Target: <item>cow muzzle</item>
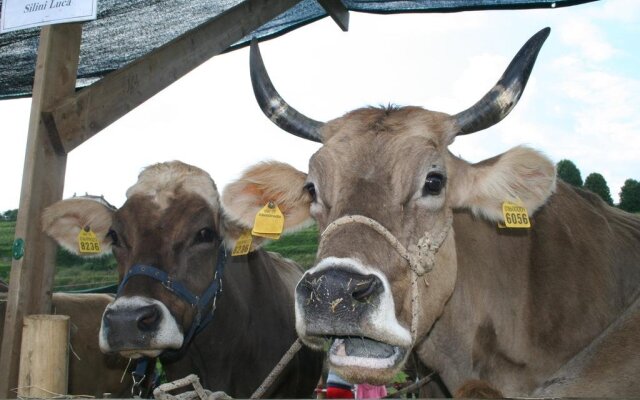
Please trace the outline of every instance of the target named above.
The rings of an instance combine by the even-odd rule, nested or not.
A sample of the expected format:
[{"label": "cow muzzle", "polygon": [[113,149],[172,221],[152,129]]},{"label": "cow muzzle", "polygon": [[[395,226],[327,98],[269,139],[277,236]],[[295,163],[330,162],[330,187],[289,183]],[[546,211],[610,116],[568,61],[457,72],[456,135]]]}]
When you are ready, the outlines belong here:
[{"label": "cow muzzle", "polygon": [[352,381],[382,382],[391,379],[397,370],[403,363],[411,347],[411,333],[397,321],[393,301],[386,278],[379,273],[367,271],[357,260],[330,257],[323,260],[315,267],[303,276],[296,289],[296,326],[300,337],[308,345],[315,348],[325,348],[329,345],[329,361],[331,366]]},{"label": "cow muzzle", "polygon": [[308,346],[322,349],[328,340],[331,344],[329,351],[329,364],[345,378],[355,383],[364,382],[383,384],[391,380],[403,364],[418,336],[418,301],[419,295],[418,277],[422,277],[427,286],[426,274],[434,268],[438,251],[451,230],[452,220],[451,210],[447,210],[444,218],[440,225],[422,235],[417,242],[407,248],[385,227],[377,221],[362,215],[346,215],[332,222],[321,234],[318,253],[322,254],[321,250],[327,242],[327,238],[343,226],[349,224],[361,224],[376,232],[405,260],[411,272],[411,317],[410,330],[401,325],[396,318],[394,301],[387,278],[375,270],[362,264],[358,259],[327,257],[306,273],[296,288],[296,328],[299,336]]},{"label": "cow muzzle", "polygon": [[156,357],[166,349],[179,349],[182,345],[184,337],[175,320],[165,305],[157,300],[139,296],[133,297],[121,297],[107,307],[103,315],[99,338],[99,345],[103,353],[118,353],[124,357],[130,358],[149,357]]}]

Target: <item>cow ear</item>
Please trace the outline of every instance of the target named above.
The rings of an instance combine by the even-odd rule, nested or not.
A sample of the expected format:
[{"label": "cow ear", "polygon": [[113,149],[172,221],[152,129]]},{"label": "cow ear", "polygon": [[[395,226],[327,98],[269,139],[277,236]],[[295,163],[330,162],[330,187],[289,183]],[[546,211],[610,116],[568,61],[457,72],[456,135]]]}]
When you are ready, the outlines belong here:
[{"label": "cow ear", "polygon": [[[42,217],[42,226],[45,233],[55,240],[64,248],[74,254],[85,256],[99,256],[110,252],[112,241],[107,235],[111,226],[115,209],[107,203],[93,198],[73,198],[56,202],[44,210]],[[94,233],[100,245],[100,253],[80,253],[78,235],[82,229],[89,230]]]},{"label": "cow ear", "polygon": [[451,166],[451,185],[449,189],[449,200],[452,208],[467,208],[472,210],[474,214],[498,222],[503,220],[502,207],[503,202],[522,203],[527,209],[530,216],[543,205],[555,190],[556,184],[556,172],[554,163],[539,152],[523,146],[518,146],[496,157],[471,165],[459,159]]},{"label": "cow ear", "polygon": [[258,211],[270,202],[275,203],[284,215],[284,233],[291,232],[308,225],[312,222],[309,210],[312,199],[308,192],[304,189],[306,174],[285,163],[271,161],[257,164],[244,171],[240,178],[225,187],[222,194],[222,204],[226,225],[236,225],[235,229],[227,229],[226,238],[231,242],[235,242],[234,232],[238,235],[242,232],[252,228]]}]

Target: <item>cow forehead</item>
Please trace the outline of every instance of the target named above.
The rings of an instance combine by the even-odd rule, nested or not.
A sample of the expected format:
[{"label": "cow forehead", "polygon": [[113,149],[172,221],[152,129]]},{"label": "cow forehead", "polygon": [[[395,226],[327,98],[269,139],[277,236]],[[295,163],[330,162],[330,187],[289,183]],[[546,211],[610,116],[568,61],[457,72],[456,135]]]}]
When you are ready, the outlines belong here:
[{"label": "cow forehead", "polygon": [[148,197],[159,206],[161,211],[169,207],[172,200],[178,198],[180,193],[185,194],[194,194],[201,197],[214,209],[219,209],[219,195],[215,184],[209,174],[199,168],[177,161],[162,163],[153,165],[146,168],[139,174],[138,181],[133,186],[129,188],[126,194],[128,199],[136,195]]},{"label": "cow forehead", "polygon": [[420,107],[411,106],[405,107],[398,107],[390,106],[378,108],[363,108],[352,111],[341,117],[328,122],[323,128],[322,135],[324,145],[336,141],[345,142],[353,139],[354,136],[369,135],[394,135],[411,136],[416,135],[430,138],[437,146],[448,145],[448,139],[455,130],[454,123],[449,115],[424,109]]},{"label": "cow forehead", "polygon": [[450,125],[446,115],[432,112],[416,107],[408,107],[399,109],[365,109],[357,110],[327,124],[327,133],[324,145],[311,159],[308,178],[323,187],[324,196],[329,196],[330,192],[343,197],[346,192],[353,192],[362,188],[357,183],[366,184],[375,190],[376,185],[390,196],[397,197],[405,196],[421,184],[427,172],[434,169],[444,172],[444,157],[446,157],[446,138]]}]

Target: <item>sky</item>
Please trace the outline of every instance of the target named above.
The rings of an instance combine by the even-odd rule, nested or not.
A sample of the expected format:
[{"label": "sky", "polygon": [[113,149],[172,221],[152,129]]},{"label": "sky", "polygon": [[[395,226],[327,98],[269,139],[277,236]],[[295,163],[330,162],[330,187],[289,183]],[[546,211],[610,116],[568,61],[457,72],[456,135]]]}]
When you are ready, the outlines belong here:
[{"label": "sky", "polygon": [[[313,119],[327,121],[356,108],[373,105],[414,105],[454,114],[474,104],[493,86],[517,51],[530,36],[548,25],[552,31],[541,51],[528,84],[518,105],[502,122],[486,130],[458,138],[450,148],[455,154],[471,162],[479,162],[522,144],[539,149],[555,162],[569,158],[579,167],[583,179],[595,171],[605,176],[615,202],[626,178],[640,180],[640,0],[603,0],[573,7],[540,10],[492,11],[437,14],[376,15],[351,12],[349,32],[342,32],[329,17],[260,44],[262,55],[275,87],[289,104]],[[159,162],[179,159],[210,172],[220,191],[250,165],[263,160],[280,160],[307,172],[308,159],[321,145],[286,134],[265,118],[255,102],[250,82],[248,47],[211,59],[69,153],[63,197],[86,194],[101,195],[118,207],[125,202],[125,193],[144,167]],[[3,173],[0,212],[18,207],[31,99],[0,100],[0,169]]]}]

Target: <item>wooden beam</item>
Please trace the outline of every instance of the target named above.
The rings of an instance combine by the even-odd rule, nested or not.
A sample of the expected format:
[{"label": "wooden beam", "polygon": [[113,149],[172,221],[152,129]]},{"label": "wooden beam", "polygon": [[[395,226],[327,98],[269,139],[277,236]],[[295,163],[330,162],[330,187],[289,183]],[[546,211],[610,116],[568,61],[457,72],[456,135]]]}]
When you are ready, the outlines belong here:
[{"label": "wooden beam", "polygon": [[302,0],[247,0],[228,10],[204,24],[186,33],[163,46],[156,49],[145,56],[118,70],[113,72],[52,108],[46,117],[47,125],[57,132],[63,151],[67,153],[172,83],[212,57],[221,53],[236,42],[296,4]]},{"label": "wooden beam", "polygon": [[32,314],[50,313],[52,284],[55,268],[54,262],[57,246],[42,231],[40,219],[43,209],[62,197],[67,157],[56,150],[49,133],[41,118],[42,110],[47,109],[66,97],[74,93],[82,29],[81,23],[45,26],[41,31],[35,73],[30,117],[18,217],[15,230],[15,240],[24,243],[23,247],[14,245],[14,258],[12,264],[2,343],[0,349],[0,397],[8,398],[17,396],[12,390],[17,387],[23,322],[23,317]]},{"label": "wooden beam", "polygon": [[336,23],[344,32],[348,31],[349,19],[349,11],[344,5],[341,0],[317,0],[320,4]]}]

